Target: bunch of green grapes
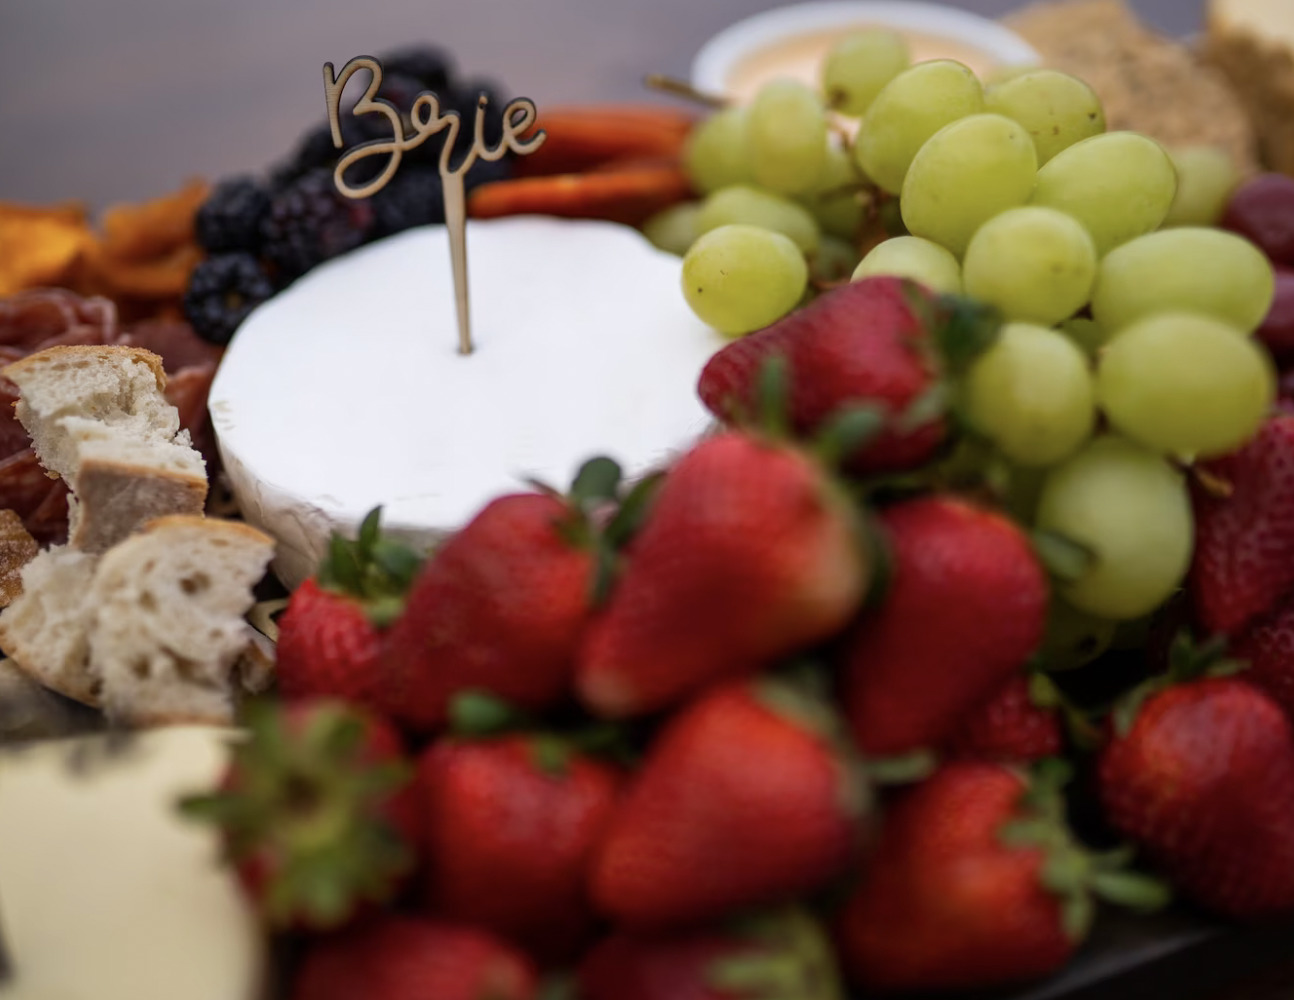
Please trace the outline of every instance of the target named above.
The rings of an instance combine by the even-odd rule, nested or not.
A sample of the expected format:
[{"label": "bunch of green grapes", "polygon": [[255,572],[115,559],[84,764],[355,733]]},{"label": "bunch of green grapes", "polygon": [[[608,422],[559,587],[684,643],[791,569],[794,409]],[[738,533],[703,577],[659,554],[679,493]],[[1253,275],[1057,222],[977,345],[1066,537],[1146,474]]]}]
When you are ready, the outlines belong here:
[{"label": "bunch of green grapes", "polygon": [[1238,175],[1226,155],[1211,149],[1166,150],[1146,135],[1106,130],[1102,103],[1081,79],[1047,68],[1025,68],[985,81],[952,59],[911,64],[903,38],[885,30],[867,30],[842,38],[824,59],[818,90],[782,79],[767,84],[747,107],[725,107],[695,129],[685,163],[702,200],[672,210],[648,227],[653,240],[683,255],[683,291],[700,319],[734,337],[771,325],[839,276],[897,275],[994,306],[1005,321],[995,341],[951,387],[961,423],[991,461],[1010,470],[1024,492],[1008,501],[1013,513],[1082,554],[1081,567],[1058,589],[1062,611],[1097,628],[1146,616],[1178,589],[1190,563],[1194,532],[1186,478],[1190,462],[1235,451],[1256,432],[1275,399],[1276,373],[1267,352],[1252,337],[1273,300],[1273,268],[1256,246],[1214,226]]}]

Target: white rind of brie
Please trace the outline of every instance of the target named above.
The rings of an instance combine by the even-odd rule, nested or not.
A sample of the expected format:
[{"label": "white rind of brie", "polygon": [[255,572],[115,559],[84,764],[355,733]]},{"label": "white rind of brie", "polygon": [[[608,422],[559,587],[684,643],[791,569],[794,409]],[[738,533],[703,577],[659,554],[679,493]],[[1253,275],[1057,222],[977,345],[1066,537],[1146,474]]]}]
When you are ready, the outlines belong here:
[{"label": "white rind of brie", "polygon": [[233,729],[178,727],[141,733],[117,748],[100,736],[42,742],[0,752],[0,928],[14,976],[0,987],[2,1000],[253,1000],[262,995],[266,970],[265,944],[258,923],[231,872],[221,865],[215,832],[179,816],[175,805],[181,796],[211,789],[222,776]]},{"label": "white rind of brie", "polygon": [[292,588],[315,570],[331,531],[353,532],[368,510],[381,504],[387,531],[423,547],[464,524],[492,498],[523,489],[527,477],[564,489],[581,462],[600,453],[618,460],[631,478],[664,462],[696,440],[711,423],[695,392],[701,367],[725,341],[693,316],[683,300],[679,259],[656,249],[633,229],[611,223],[520,217],[467,225],[474,354],[459,355],[447,234],[444,227],[421,227],[369,245],[316,269],[250,315],[233,339],[209,396],[223,461],[245,518],[277,538],[275,571]]}]

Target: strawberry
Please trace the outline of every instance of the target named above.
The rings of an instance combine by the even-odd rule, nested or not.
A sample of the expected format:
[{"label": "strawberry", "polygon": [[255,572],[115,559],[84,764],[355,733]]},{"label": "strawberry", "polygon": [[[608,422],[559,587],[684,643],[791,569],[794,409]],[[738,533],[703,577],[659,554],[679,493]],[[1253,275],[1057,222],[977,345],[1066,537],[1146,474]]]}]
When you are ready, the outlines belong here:
[{"label": "strawberry", "polygon": [[458,925],[394,915],[386,915],[340,934],[311,941],[291,989],[291,1000],[506,1000],[533,1000],[537,992],[535,972],[523,956],[484,932]]},{"label": "strawberry", "polygon": [[232,861],[252,900],[272,927],[319,930],[338,927],[396,894],[413,865],[412,845],[418,839],[415,804],[406,786],[411,775],[395,731],[375,717],[342,702],[310,699],[278,707],[269,703],[251,704],[246,711],[247,739],[234,744],[227,773],[218,792],[187,798],[182,806],[188,815],[221,827],[226,857]]},{"label": "strawberry", "polygon": [[[697,389],[703,403],[723,421],[754,409],[761,369],[770,357],[785,357],[790,371],[790,419],[800,434],[813,434],[845,406],[863,403],[875,404],[891,418],[903,417],[939,383],[941,363],[935,355],[934,331],[968,343],[988,336],[989,325],[977,322],[965,307],[951,314],[968,322],[950,322],[950,315],[930,293],[916,284],[889,277],[877,277],[843,285],[824,294],[765,329],[736,340],[715,354],[702,371]],[[937,413],[908,428],[893,418],[883,433],[850,455],[847,467],[859,473],[908,469],[927,461],[946,437],[946,421]]]},{"label": "strawberry", "polygon": [[1110,823],[1143,847],[1176,887],[1210,910],[1234,917],[1259,917],[1294,910],[1294,730],[1279,706],[1257,688],[1236,678],[1207,678],[1167,688],[1144,701],[1127,731],[1115,735],[1100,759],[1099,773],[1100,795]]},{"label": "strawberry", "polygon": [[1235,453],[1201,464],[1191,484],[1196,526],[1195,552],[1188,582],[1198,620],[1204,630],[1232,635],[1273,609],[1294,586],[1294,415],[1281,414],[1271,417],[1251,441]]},{"label": "strawberry", "polygon": [[587,954],[578,970],[580,1000],[842,1000],[843,994],[830,945],[817,921],[800,910],[787,910],[722,926],[671,934],[637,934],[621,931],[602,941]]},{"label": "strawberry", "polygon": [[665,724],[617,810],[593,866],[592,891],[596,906],[613,918],[638,927],[674,925],[720,917],[741,908],[785,901],[820,887],[846,871],[866,818],[866,789],[848,757],[832,737],[832,718],[823,705],[769,679],[725,684],[697,700]]},{"label": "strawberry", "polygon": [[380,507],[366,517],[354,542],[333,534],[328,552],[315,575],[302,583],[293,593],[279,622],[276,662],[277,688],[284,698],[334,697],[373,706],[381,679],[379,671],[380,630],[400,611],[404,596],[420,564],[417,556],[403,547],[379,535]]},{"label": "strawberry", "polygon": [[549,491],[508,495],[492,501],[437,551],[414,582],[404,612],[383,638],[381,702],[390,716],[413,730],[426,731],[444,725],[452,696],[468,689],[484,691],[529,709],[543,709],[568,694],[577,645],[591,614],[599,561],[599,536],[590,522],[589,508],[606,499],[619,483],[619,469],[606,459],[594,459],[583,467],[568,499]]},{"label": "strawberry", "polygon": [[863,878],[842,913],[839,939],[846,972],[869,991],[987,988],[1045,976],[1069,961],[1093,918],[1093,892],[1149,909],[1165,902],[1162,888],[1134,874],[1112,870],[1123,858],[1089,856],[1076,847],[1064,824],[1058,791],[1042,778],[1033,792],[1022,774],[996,763],[966,761],[950,763],[901,798],[889,813]]},{"label": "strawberry", "polygon": [[898,755],[924,748],[940,749],[953,739],[966,716],[1022,669],[1043,638],[1049,593],[1045,576],[1026,536],[1007,517],[952,497],[932,496],[896,504],[879,518],[890,547],[890,586],[880,606],[864,617],[845,650],[846,711],[859,746],[870,756]]},{"label": "strawberry", "polygon": [[1061,754],[1064,747],[1063,725],[1056,704],[1049,696],[1056,692],[1053,684],[1041,675],[1028,676],[1022,673],[1012,677],[965,718],[949,747],[953,754],[959,757],[1026,763]]},{"label": "strawberry", "polygon": [[713,681],[753,674],[786,655],[830,637],[846,625],[862,601],[871,571],[863,545],[859,515],[842,489],[811,454],[772,439],[743,432],[728,432],[706,439],[681,458],[668,473],[606,608],[594,621],[579,654],[575,686],[586,706],[606,717],[624,717],[665,708]]},{"label": "strawberry", "polygon": [[1247,629],[1230,647],[1230,653],[1235,659],[1248,662],[1248,669],[1240,676],[1243,680],[1260,688],[1279,704],[1290,718],[1294,720],[1294,596],[1288,596],[1274,612]]},{"label": "strawberry", "polygon": [[485,928],[519,944],[547,962],[569,960],[587,943],[595,924],[585,888],[592,857],[611,816],[622,780],[618,768],[572,751],[569,744],[547,735],[511,735],[488,740],[444,739],[428,749],[419,761],[416,791],[424,816],[423,856],[427,859],[426,882],[429,900],[436,913]]}]

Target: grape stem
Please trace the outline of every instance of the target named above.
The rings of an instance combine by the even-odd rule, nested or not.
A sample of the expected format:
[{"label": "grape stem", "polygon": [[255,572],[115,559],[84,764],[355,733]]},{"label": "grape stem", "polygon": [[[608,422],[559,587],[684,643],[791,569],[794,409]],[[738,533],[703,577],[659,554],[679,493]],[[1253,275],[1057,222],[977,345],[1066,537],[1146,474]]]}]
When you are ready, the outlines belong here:
[{"label": "grape stem", "polygon": [[710,108],[721,109],[729,106],[733,102],[729,98],[700,91],[687,82],[664,74],[648,74],[644,79],[644,84],[647,88],[683,98]]}]

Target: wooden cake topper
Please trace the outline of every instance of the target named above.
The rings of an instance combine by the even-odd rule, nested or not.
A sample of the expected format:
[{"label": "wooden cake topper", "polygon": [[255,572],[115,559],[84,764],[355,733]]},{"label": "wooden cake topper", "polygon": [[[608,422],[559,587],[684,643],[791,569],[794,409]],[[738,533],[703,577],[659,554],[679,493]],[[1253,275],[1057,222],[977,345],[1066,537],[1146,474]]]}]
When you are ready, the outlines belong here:
[{"label": "wooden cake topper", "polygon": [[[502,139],[491,149],[484,136],[484,114],[489,102],[486,94],[479,95],[470,147],[455,167],[451,163],[462,125],[458,111],[441,109],[438,96],[429,90],[418,95],[408,115],[413,134],[406,137],[401,113],[392,103],[377,96],[384,75],[380,61],[367,55],[349,60],[337,75],[331,62],[322,67],[333,145],[340,150],[344,144],[340,121],[342,92],[353,74],[365,69],[372,75],[367,90],[351,111],[354,115],[384,114],[391,129],[391,138],[365,141],[342,154],[334,170],[334,181],[340,194],[354,199],[370,197],[392,180],[406,151],[416,148],[432,136],[447,130],[439,162],[455,292],[460,354],[472,353],[466,246],[466,197],[463,177],[477,159],[496,162],[509,150],[521,156],[536,151],[547,136],[541,129],[524,141],[521,136],[535,123],[537,114],[534,102],[526,98],[516,98],[507,105],[502,116]],[[345,180],[346,169],[371,156],[388,157],[382,171],[370,181],[355,187]]]}]

